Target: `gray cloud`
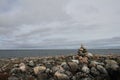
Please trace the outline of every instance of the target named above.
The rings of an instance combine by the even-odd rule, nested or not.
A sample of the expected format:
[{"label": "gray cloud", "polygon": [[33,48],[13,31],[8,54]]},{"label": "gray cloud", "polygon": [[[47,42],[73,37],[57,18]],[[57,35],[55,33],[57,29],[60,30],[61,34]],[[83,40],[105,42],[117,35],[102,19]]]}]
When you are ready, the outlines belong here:
[{"label": "gray cloud", "polygon": [[118,39],[116,42],[116,37],[120,38],[120,11],[119,0],[102,0],[98,1],[94,0],[92,1],[88,0],[82,1],[84,0],[49,0],[51,1],[43,0],[35,0],[37,1],[29,0],[11,0],[11,2],[8,0],[1,0],[0,3],[0,49],[11,49],[40,48],[79,48],[80,44],[83,43],[88,47],[91,48],[119,48],[119,43]]}]

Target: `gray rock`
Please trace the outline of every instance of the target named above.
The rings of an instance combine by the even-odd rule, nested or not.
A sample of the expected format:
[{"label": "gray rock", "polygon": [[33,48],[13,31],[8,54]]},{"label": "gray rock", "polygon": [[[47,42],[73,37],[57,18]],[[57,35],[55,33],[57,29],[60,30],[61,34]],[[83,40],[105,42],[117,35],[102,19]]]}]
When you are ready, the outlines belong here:
[{"label": "gray rock", "polygon": [[67,63],[70,68],[70,71],[73,72],[77,71],[77,70],[79,67],[77,63],[73,62],[69,62]]},{"label": "gray rock", "polygon": [[69,71],[65,71],[64,73],[71,78],[72,78],[73,74]]},{"label": "gray rock", "polygon": [[83,78],[80,80],[92,80],[92,79],[88,77],[87,78]]},{"label": "gray rock", "polygon": [[79,64],[79,60],[77,60],[73,59],[72,62],[74,62],[78,64]]},{"label": "gray rock", "polygon": [[12,67],[17,68],[19,67],[19,64],[16,64]]},{"label": "gray rock", "polygon": [[90,58],[91,57],[93,57],[93,54],[88,52],[86,55],[86,56]]},{"label": "gray rock", "polygon": [[28,66],[33,67],[35,66],[35,63],[31,60],[30,62],[29,60]]},{"label": "gray rock", "polygon": [[91,61],[90,64],[91,67],[94,67],[98,65],[104,65],[104,63],[95,61]]},{"label": "gray rock", "polygon": [[116,61],[112,60],[105,60],[106,64],[106,69],[108,69],[117,70],[119,67],[118,63]]},{"label": "gray rock", "polygon": [[77,80],[75,76],[74,77],[73,75],[72,80]]},{"label": "gray rock", "polygon": [[75,74],[75,76],[76,80],[81,80],[81,78],[84,78],[89,76],[85,73],[83,72],[79,72]]},{"label": "gray rock", "polygon": [[21,73],[21,70],[18,68],[15,68],[11,69],[10,73],[13,74],[17,74]]},{"label": "gray rock", "polygon": [[90,69],[86,66],[88,65],[83,65],[82,70],[84,73],[89,73],[90,71]]},{"label": "gray rock", "polygon": [[58,71],[60,72],[64,72],[65,70],[60,66],[55,66],[53,67],[52,68],[52,73],[54,73]]},{"label": "gray rock", "polygon": [[7,79],[9,80],[20,80],[20,79],[14,76],[12,76]]},{"label": "gray rock", "polygon": [[102,66],[101,65],[97,65],[97,69],[98,69],[100,73],[107,74],[108,74],[107,70]]},{"label": "gray rock", "polygon": [[37,80],[48,80],[48,76],[47,73],[41,73],[37,75]]},{"label": "gray rock", "polygon": [[69,71],[70,69],[70,68],[66,62],[64,62],[60,65],[64,68],[62,69]]},{"label": "gray rock", "polygon": [[116,64],[118,63],[114,60],[105,60],[106,64]]},{"label": "gray rock", "polygon": [[100,73],[94,66],[93,68],[92,66],[91,71],[92,76],[96,76],[100,75]]}]

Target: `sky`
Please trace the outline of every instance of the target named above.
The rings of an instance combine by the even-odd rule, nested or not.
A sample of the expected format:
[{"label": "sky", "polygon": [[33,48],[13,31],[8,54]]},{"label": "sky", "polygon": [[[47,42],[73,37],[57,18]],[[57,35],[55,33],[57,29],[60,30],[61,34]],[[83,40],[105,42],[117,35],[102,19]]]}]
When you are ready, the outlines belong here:
[{"label": "sky", "polygon": [[84,45],[88,48],[108,48],[120,48],[120,0],[0,0],[0,49],[75,49],[80,47],[80,43]]}]

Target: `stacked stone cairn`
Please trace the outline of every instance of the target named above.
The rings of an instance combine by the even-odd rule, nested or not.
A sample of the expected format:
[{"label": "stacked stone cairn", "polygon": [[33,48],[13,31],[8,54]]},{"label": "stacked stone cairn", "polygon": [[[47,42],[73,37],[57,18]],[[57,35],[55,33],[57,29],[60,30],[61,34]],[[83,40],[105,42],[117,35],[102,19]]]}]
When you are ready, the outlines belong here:
[{"label": "stacked stone cairn", "polygon": [[18,59],[12,60],[14,59],[9,59],[9,63],[11,64],[7,64],[6,66],[0,68],[0,80],[120,80],[120,56],[115,57],[113,56],[99,56],[93,55],[93,54],[88,52],[86,48],[85,49],[83,45],[82,44],[80,48],[78,51],[77,55],[64,56],[48,57],[40,58],[42,57],[26,58]]}]

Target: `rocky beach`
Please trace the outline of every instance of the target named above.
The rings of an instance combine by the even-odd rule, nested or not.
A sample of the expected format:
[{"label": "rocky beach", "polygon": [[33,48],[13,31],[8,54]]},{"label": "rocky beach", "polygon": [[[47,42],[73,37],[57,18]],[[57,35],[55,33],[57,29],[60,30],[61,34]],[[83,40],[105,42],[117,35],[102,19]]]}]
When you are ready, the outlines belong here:
[{"label": "rocky beach", "polygon": [[120,80],[120,55],[103,55],[93,54],[88,51],[87,50],[87,49],[82,46],[81,47],[78,51],[78,52],[73,55],[69,55],[65,56],[64,55],[56,56],[36,57],[32,57],[16,58],[0,59],[0,80]]}]

